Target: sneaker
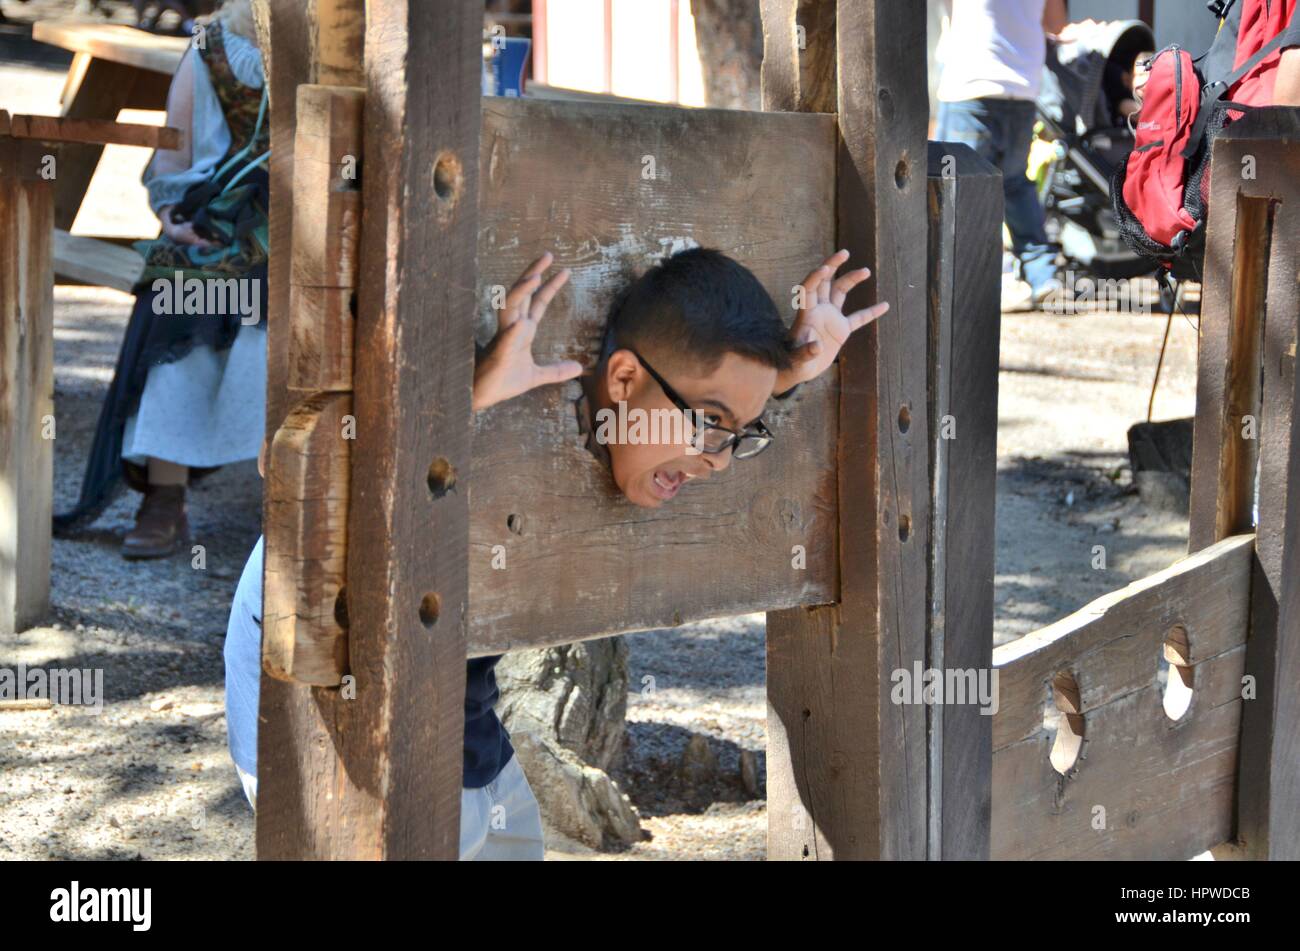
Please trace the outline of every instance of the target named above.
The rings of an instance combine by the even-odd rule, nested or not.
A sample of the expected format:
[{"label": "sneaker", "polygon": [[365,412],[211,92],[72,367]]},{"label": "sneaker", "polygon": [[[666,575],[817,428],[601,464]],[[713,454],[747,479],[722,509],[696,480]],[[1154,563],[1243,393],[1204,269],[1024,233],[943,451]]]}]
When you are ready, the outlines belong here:
[{"label": "sneaker", "polygon": [[1028,283],[1020,279],[1010,279],[1003,282],[1001,301],[1002,312],[1033,312],[1037,311],[1056,312],[1060,302],[1064,284],[1058,279],[1053,279],[1037,290],[1032,289]]}]

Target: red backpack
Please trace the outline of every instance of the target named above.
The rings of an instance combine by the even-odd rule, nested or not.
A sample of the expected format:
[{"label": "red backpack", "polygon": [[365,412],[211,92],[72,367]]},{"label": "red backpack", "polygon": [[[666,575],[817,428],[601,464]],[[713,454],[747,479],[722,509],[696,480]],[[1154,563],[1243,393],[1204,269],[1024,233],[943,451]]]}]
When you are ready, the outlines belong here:
[{"label": "red backpack", "polygon": [[1152,59],[1141,110],[1136,116],[1135,145],[1126,162],[1118,165],[1111,184],[1111,197],[1121,234],[1130,247],[1182,278],[1199,278],[1205,243],[1205,221],[1209,198],[1210,164],[1213,140],[1224,128],[1251,109],[1272,104],[1277,70],[1283,47],[1300,45],[1300,24],[1292,16],[1297,0],[1215,0],[1209,7],[1222,18],[1221,29],[1209,51],[1198,60],[1176,45],[1163,49]]}]

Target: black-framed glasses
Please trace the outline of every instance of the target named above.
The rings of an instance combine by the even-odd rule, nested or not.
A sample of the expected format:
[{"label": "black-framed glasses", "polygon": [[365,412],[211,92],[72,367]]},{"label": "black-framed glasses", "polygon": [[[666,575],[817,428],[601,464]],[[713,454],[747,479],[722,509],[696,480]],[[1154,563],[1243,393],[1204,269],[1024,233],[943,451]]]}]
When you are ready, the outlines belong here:
[{"label": "black-framed glasses", "polygon": [[652,378],[656,381],[670,401],[694,426],[690,444],[701,453],[716,454],[732,448],[733,458],[740,459],[752,458],[767,448],[775,438],[760,418],[740,432],[734,431],[709,420],[706,414],[692,409],[670,384],[636,351],[629,349]]}]

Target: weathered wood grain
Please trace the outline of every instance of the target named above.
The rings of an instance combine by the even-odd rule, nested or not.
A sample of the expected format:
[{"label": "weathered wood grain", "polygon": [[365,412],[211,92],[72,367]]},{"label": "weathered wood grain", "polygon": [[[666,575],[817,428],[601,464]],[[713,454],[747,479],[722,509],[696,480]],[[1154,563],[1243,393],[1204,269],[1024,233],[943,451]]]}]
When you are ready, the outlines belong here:
[{"label": "weathered wood grain", "polygon": [[100,60],[160,73],[169,77],[173,75],[191,40],[189,37],[173,37],[157,35],[120,24],[102,24],[45,20],[34,23],[32,34],[34,40],[57,46],[75,53],[86,54]]},{"label": "weathered wood grain", "polygon": [[9,161],[26,165],[34,172],[33,155],[12,143],[0,142],[0,177],[0,635],[9,635],[38,623],[48,610],[50,585],[53,454],[53,276],[51,263],[52,197],[48,183],[19,176]]},{"label": "weathered wood grain", "polygon": [[835,36],[836,3],[828,0],[761,0],[764,43],[762,71],[763,109],[769,111],[834,113],[837,103]]},{"label": "weathered wood grain", "polygon": [[295,145],[294,192],[295,200],[289,321],[288,386],[295,396],[322,391],[350,391],[352,386],[353,324],[353,292],[356,286],[361,223],[360,170],[364,89],[310,84],[297,87],[298,112]]},{"label": "weathered wood grain", "polygon": [[[693,487],[661,510],[638,509],[619,496],[604,465],[588,451],[579,428],[581,385],[544,388],[477,415],[471,488],[470,645],[472,655],[556,643],[780,606],[835,600],[834,377],[827,375],[784,404],[772,403],[765,418],[779,440],[768,452],[730,467],[723,476]],[[593,366],[609,307],[621,286],[666,254],[691,244],[719,248],[751,269],[790,318],[791,288],[833,249],[834,127],[829,117],[594,103],[484,100],[478,339],[486,344],[496,328],[489,291],[512,283],[529,263],[548,248],[574,275],[549,308],[533,350],[544,363],[572,357]],[[807,567],[795,567],[795,545],[804,547]]]},{"label": "weathered wood grain", "polygon": [[0,135],[7,134],[14,138],[31,139],[52,142],[84,143],[102,145],[114,144],[159,149],[173,150],[181,147],[180,129],[144,124],[118,122],[117,120],[21,114],[10,115],[0,110]]},{"label": "weathered wood grain", "polygon": [[53,268],[56,276],[130,293],[143,271],[144,259],[133,249],[97,239],[71,234],[61,229],[55,229],[53,235]]},{"label": "weathered wood grain", "polygon": [[[928,155],[929,261],[931,489],[930,618],[928,666],[937,670],[985,671],[992,668],[994,596],[994,537],[1000,300],[1000,225],[1003,215],[1002,175],[963,145],[931,142]],[[929,708],[929,859],[988,859],[991,792],[991,720],[970,702]]]},{"label": "weathered wood grain", "polygon": [[345,438],[353,408],[351,393],[322,393],[297,403],[271,442],[266,488],[265,553],[263,625],[263,669],[273,677],[302,684],[337,686],[347,671],[346,609],[342,597],[346,576],[347,525],[350,476],[349,439]]},{"label": "weathered wood grain", "polygon": [[[926,659],[928,550],[930,526],[927,384],[925,137],[928,111],[924,77],[924,8],[918,0],[840,0],[836,9],[835,73],[838,78],[837,246],[849,249],[854,263],[870,265],[874,277],[851,295],[846,306],[857,309],[873,299],[890,300],[892,312],[852,338],[841,354],[838,457],[840,603],[830,607],[774,612],[768,614],[769,778],[769,856],[775,858],[923,858],[927,839],[927,739],[924,707],[889,701],[891,673]],[[812,106],[804,91],[765,89],[764,102]],[[827,65],[800,64],[804,74],[827,75]],[[807,52],[832,46],[821,36],[809,39]],[[789,5],[776,25],[797,22]]]},{"label": "weathered wood grain", "polygon": [[[1300,680],[1300,640],[1296,637],[1295,585],[1296,507],[1289,502],[1290,491],[1300,482],[1295,443],[1297,318],[1300,314],[1300,115],[1294,109],[1268,109],[1236,123],[1215,143],[1215,184],[1227,181],[1236,186],[1236,207],[1252,206],[1267,214],[1268,231],[1261,239],[1237,222],[1236,244],[1251,243],[1252,270],[1216,277],[1231,281],[1234,295],[1243,279],[1255,285],[1262,337],[1254,370],[1258,395],[1258,469],[1247,474],[1247,487],[1257,486],[1258,522],[1246,671],[1255,681],[1256,698],[1244,704],[1237,801],[1237,843],[1247,857],[1259,859],[1294,859],[1300,857],[1300,708],[1295,689]],[[1214,192],[1210,220],[1230,205],[1232,196]]]},{"label": "weathered wood grain", "polygon": [[[1091,604],[1056,623],[994,650],[1000,704],[992,717],[993,757],[992,857],[996,859],[1185,859],[1230,839],[1233,829],[1233,806],[1254,535],[1231,537]],[[1168,637],[1179,628],[1177,643],[1184,644],[1193,691],[1190,708],[1175,722],[1165,712],[1158,670]],[[1056,705],[1071,714],[1082,744],[1075,764],[1063,776],[1051,765],[1052,732],[1045,723],[1053,685],[1061,674],[1078,691],[1061,697]]]},{"label": "weathered wood grain", "polygon": [[263,622],[263,664],[267,673],[280,679],[321,686],[339,685],[347,671],[346,612],[342,593],[346,583],[346,550],[352,434],[356,431],[351,402],[353,333],[352,296],[355,285],[361,222],[357,170],[362,150],[363,89],[305,84],[298,87],[294,186],[295,222],[290,323],[289,390],[298,400],[271,442],[265,508],[266,559]]},{"label": "weathered wood grain", "polygon": [[364,213],[354,373],[356,432],[348,537],[349,668],[356,679],[354,701],[338,692],[290,686],[269,699],[264,678],[262,715],[280,722],[259,736],[259,857],[454,858],[458,855],[468,588],[468,500],[462,491],[439,492],[430,478],[440,460],[455,471],[470,472],[470,392],[474,356],[473,321],[476,256],[482,6],[468,1],[435,5],[397,0],[373,0],[367,5],[365,29],[366,93],[363,193]]}]

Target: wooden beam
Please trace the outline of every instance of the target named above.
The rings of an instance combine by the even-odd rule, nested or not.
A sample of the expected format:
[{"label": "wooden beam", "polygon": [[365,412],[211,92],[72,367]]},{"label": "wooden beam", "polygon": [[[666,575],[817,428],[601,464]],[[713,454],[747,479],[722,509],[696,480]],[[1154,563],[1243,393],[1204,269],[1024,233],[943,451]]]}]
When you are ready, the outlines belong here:
[{"label": "wooden beam", "polygon": [[835,39],[836,3],[825,0],[761,0],[764,35],[764,54],[762,68],[763,110],[835,113],[837,104]]},{"label": "wooden beam", "polygon": [[[1231,837],[1238,738],[1242,714],[1241,688],[1250,597],[1253,535],[1235,536],[1188,557],[1165,570],[1098,599],[1072,615],[994,650],[1000,704],[993,718],[992,858],[997,859],[1134,859],[1185,860]],[[1185,656],[1192,693],[1189,708],[1175,721],[1165,713],[1159,661],[1171,642]],[[1063,773],[1052,765],[1053,731],[1044,726],[1044,713],[1055,684],[1058,708],[1073,720],[1068,730],[1082,738],[1082,748]],[[1181,676],[1172,666],[1167,677]]]},{"label": "wooden beam", "polygon": [[53,235],[53,267],[55,276],[93,285],[107,287],[126,293],[131,293],[144,268],[144,259],[135,250],[102,240],[71,234],[61,229],[55,229]]},{"label": "wooden beam", "polygon": [[371,0],[366,9],[366,100],[363,192],[364,216],[354,374],[357,461],[352,473],[347,571],[350,669],[356,678],[355,699],[343,699],[339,692],[284,685],[268,707],[267,679],[263,683],[263,716],[279,718],[278,730],[263,730],[259,742],[259,857],[454,858],[458,855],[468,586],[468,515],[466,494],[450,487],[451,474],[470,472],[470,394],[474,353],[471,314],[475,306],[482,4],[462,2],[434,5],[405,0]]},{"label": "wooden beam", "polygon": [[[579,420],[581,385],[542,388],[476,416],[471,508],[470,653],[497,653],[770,608],[836,600],[835,376],[832,372],[787,401],[771,404],[765,418],[779,440],[774,449],[695,486],[661,510],[636,509],[613,490],[607,468],[586,447]],[[834,248],[835,121],[826,116],[489,98],[484,103],[480,172],[485,188],[480,202],[478,340],[485,344],[496,331],[491,288],[506,287],[546,248],[573,274],[540,327],[533,351],[543,363],[574,358],[594,367],[609,307],[624,284],[672,250],[696,244],[721,249],[750,268],[789,317],[790,288]],[[573,565],[596,563],[601,571],[573,571]]]},{"label": "wooden beam", "polygon": [[[840,410],[838,459],[840,603],[835,606],[768,613],[769,775],[769,856],[775,858],[923,858],[927,851],[926,715],[922,705],[890,702],[893,672],[926,661],[928,546],[930,526],[927,384],[925,141],[928,107],[925,97],[924,10],[920,0],[840,0],[836,12],[836,65],[840,143],[837,195],[837,245],[849,249],[854,263],[872,266],[874,278],[851,295],[846,307],[860,307],[875,298],[891,301],[891,314],[851,339],[840,357]],[[812,106],[807,84],[789,89],[795,70],[765,71],[764,102]],[[797,27],[795,0],[783,5],[766,5],[767,31]],[[805,55],[826,55],[829,39],[807,36]],[[827,64],[801,65],[802,74],[826,75]],[[797,35],[783,44],[797,50]]]},{"label": "wooden beam", "polygon": [[[929,214],[930,431],[932,435],[929,667],[939,670],[986,671],[992,668],[994,593],[996,458],[1001,252],[1000,227],[1003,216],[1002,175],[965,145],[930,142],[928,158]],[[993,721],[973,703],[929,707],[929,859],[987,860],[989,853]]]},{"label": "wooden beam", "polygon": [[[1277,605],[1263,617],[1257,598],[1254,614],[1259,621],[1277,619],[1271,626],[1272,636],[1261,637],[1258,650],[1253,643],[1247,657],[1248,673],[1260,672],[1260,681],[1269,685],[1248,708],[1242,722],[1248,730],[1258,726],[1261,734],[1249,733],[1241,748],[1242,784],[1239,801],[1238,831],[1251,857],[1294,861],[1300,857],[1300,706],[1294,686],[1300,681],[1300,506],[1288,506],[1280,530],[1283,552],[1275,584],[1264,597]],[[1300,402],[1300,387],[1292,387],[1288,455],[1284,487],[1300,485],[1300,414],[1293,411]],[[1292,280],[1281,307],[1289,307],[1292,325],[1297,311],[1296,286]],[[1290,239],[1287,253],[1295,275],[1295,241]],[[1294,372],[1294,334],[1291,349],[1293,384],[1300,379]],[[1263,632],[1263,623],[1252,626],[1252,639]],[[1288,214],[1291,235],[1295,235],[1295,214]],[[1298,211],[1293,200],[1289,213]],[[1256,656],[1265,655],[1256,667]]]},{"label": "wooden beam", "polygon": [[346,629],[346,549],[350,472],[349,440],[344,438],[352,411],[351,393],[320,393],[297,404],[272,440],[266,487],[266,555],[263,618],[263,666],[267,673],[281,680],[321,686],[338,686],[348,669]]},{"label": "wooden beam", "polygon": [[63,142],[105,145],[114,144],[166,150],[178,149],[181,143],[180,129],[143,124],[117,122],[113,120],[18,114],[10,115],[0,110],[0,135],[6,134],[16,138],[39,140],[49,142]]},{"label": "wooden beam", "polygon": [[288,385],[293,399],[321,391],[342,392],[352,389],[353,315],[361,229],[360,171],[364,88],[318,85],[299,85],[294,165],[294,233],[292,247]]},{"label": "wooden beam", "polygon": [[53,207],[49,185],[35,176],[40,163],[36,150],[11,141],[0,143],[0,635],[10,635],[38,623],[48,611],[50,578],[54,418],[53,413],[53,280],[51,257]]},{"label": "wooden beam", "polygon": [[321,686],[338,686],[348,670],[345,603],[347,530],[351,456],[353,313],[361,223],[358,169],[362,148],[363,88],[303,84],[297,89],[292,267],[288,389],[296,401],[285,422],[274,434],[270,450],[265,511],[266,560],[263,617],[263,662],[267,673],[280,679]]},{"label": "wooden beam", "polygon": [[[1296,738],[1300,731],[1300,707],[1294,693],[1300,678],[1300,639],[1297,635],[1295,581],[1297,508],[1289,499],[1300,479],[1295,440],[1297,317],[1300,307],[1300,110],[1278,108],[1262,111],[1232,125],[1214,146],[1215,189],[1210,221],[1226,207],[1267,209],[1268,235],[1243,232],[1239,216],[1236,242],[1256,244],[1250,253],[1261,260],[1244,273],[1216,274],[1218,280],[1230,279],[1234,290],[1245,279],[1257,288],[1261,329],[1258,360],[1254,370],[1258,391],[1258,468],[1248,481],[1258,492],[1258,525],[1246,674],[1252,678],[1256,696],[1244,705],[1237,808],[1237,841],[1246,856],[1259,859],[1300,859],[1300,759]],[[1224,193],[1232,185],[1237,195]]]},{"label": "wooden beam", "polygon": [[32,36],[35,41],[51,44],[76,53],[84,53],[98,60],[160,73],[169,77],[174,74],[184,53],[191,41],[190,37],[169,37],[150,33],[120,24],[101,24],[43,20],[33,24]]},{"label": "wooden beam", "polygon": [[1197,551],[1231,534],[1251,529],[1258,442],[1261,352],[1271,210],[1268,200],[1238,193],[1236,176],[1229,174],[1212,180],[1214,214],[1209,220],[1199,336],[1196,415],[1194,420],[1189,539],[1189,551]]},{"label": "wooden beam", "polygon": [[1289,491],[1300,475],[1292,460],[1297,300],[1296,277],[1300,166],[1300,110],[1279,107],[1260,110],[1231,125],[1215,143],[1202,310],[1189,549],[1197,551],[1237,525],[1253,525],[1258,502],[1258,533],[1246,668],[1256,694],[1243,710],[1236,813],[1237,853],[1254,858],[1295,857],[1299,830],[1300,777],[1293,737],[1300,728],[1300,710],[1292,696],[1300,671],[1294,637],[1286,637],[1296,617],[1282,612],[1290,594],[1283,564],[1295,557],[1287,547],[1294,507],[1287,504]]}]

